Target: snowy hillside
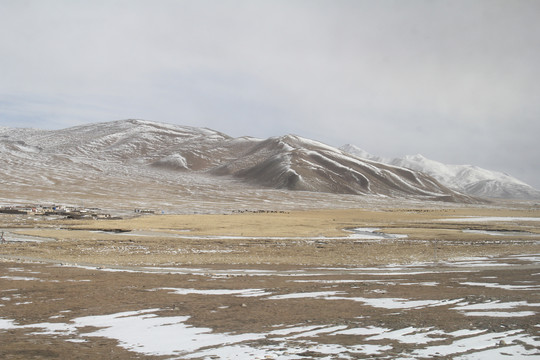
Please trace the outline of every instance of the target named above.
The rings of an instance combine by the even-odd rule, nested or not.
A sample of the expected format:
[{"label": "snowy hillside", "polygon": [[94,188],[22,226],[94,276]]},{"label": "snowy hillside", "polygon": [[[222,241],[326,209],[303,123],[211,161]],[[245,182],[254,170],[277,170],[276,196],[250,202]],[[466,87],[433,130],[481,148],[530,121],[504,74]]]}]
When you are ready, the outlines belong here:
[{"label": "snowy hillside", "polygon": [[124,120],[73,127],[55,131],[0,128],[0,164],[6,171],[1,181],[4,187],[39,194],[63,194],[70,191],[77,197],[99,196],[104,197],[115,196],[110,192],[123,193],[148,191],[159,184],[166,184],[172,192],[175,186],[190,194],[204,190],[201,186],[227,192],[227,186],[244,183],[256,187],[342,194],[358,194],[452,201],[471,201],[471,199],[442,185],[430,176],[401,167],[365,160],[319,142],[292,135],[263,139],[249,137],[233,138],[214,130],[165,124],[141,120]]},{"label": "snowy hillside", "polygon": [[213,170],[216,174],[230,174],[248,181],[267,186],[310,191],[353,194],[375,194],[389,196],[419,196],[442,199],[446,197],[457,199],[460,195],[452,192],[445,188],[429,177],[407,169],[361,160],[339,150],[319,142],[292,135],[266,139],[253,146],[248,153],[220,166]]},{"label": "snowy hillside", "polygon": [[386,159],[372,155],[365,151],[353,145],[348,144],[341,147],[342,150],[361,158],[406,168],[421,172],[431,176],[444,185],[461,192],[474,196],[493,198],[520,199],[536,199],[540,198],[540,192],[529,185],[509,175],[499,172],[493,171],[470,165],[449,165],[428,159],[421,155],[406,156],[402,158]]}]

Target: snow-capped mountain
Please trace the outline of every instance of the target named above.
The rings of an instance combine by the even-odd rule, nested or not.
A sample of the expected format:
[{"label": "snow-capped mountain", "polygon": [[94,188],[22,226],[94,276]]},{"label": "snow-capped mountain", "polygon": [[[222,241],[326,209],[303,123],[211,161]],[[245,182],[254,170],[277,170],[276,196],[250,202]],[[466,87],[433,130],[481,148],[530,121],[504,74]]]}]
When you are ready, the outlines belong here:
[{"label": "snow-capped mountain", "polygon": [[369,154],[368,152],[353,145],[348,144],[341,147],[340,149],[361,158],[407,168],[424,173],[431,176],[446,186],[469,195],[481,197],[494,198],[519,199],[536,199],[540,198],[540,192],[529,185],[507,174],[470,165],[449,165],[436,161],[428,159],[421,155],[412,155],[401,158],[386,159]]},{"label": "snow-capped mountain", "polygon": [[442,199],[447,197],[456,199],[462,197],[458,193],[453,193],[428,176],[408,169],[360,160],[332,147],[319,142],[292,135],[286,135],[256,142],[247,152],[211,170],[215,174],[233,175],[246,181],[266,186],[309,191],[354,194],[374,194],[390,196],[421,196]]},{"label": "snow-capped mountain", "polygon": [[343,194],[361,194],[452,201],[472,201],[472,199],[442,185],[429,175],[401,167],[358,158],[336,148],[315,141],[292,135],[262,139],[248,137],[234,138],[214,130],[165,124],[141,120],[122,120],[112,122],[93,124],[52,131],[32,129],[0,128],[0,166],[7,170],[0,181],[2,188],[37,194],[57,194],[73,193],[80,197],[100,196],[109,198],[117,193],[144,192],[154,188],[161,189],[167,184],[167,191],[174,192],[175,187],[190,194],[202,191],[202,187],[211,184],[212,189],[222,189],[242,183],[257,187]]}]

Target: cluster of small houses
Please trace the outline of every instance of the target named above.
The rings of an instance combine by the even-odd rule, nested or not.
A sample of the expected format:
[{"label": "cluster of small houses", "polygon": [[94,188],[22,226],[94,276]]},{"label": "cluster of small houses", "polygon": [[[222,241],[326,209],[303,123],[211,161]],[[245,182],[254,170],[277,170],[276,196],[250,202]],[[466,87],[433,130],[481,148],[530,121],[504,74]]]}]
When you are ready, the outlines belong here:
[{"label": "cluster of small houses", "polygon": [[249,210],[245,209],[247,210],[233,210],[232,213],[271,213],[278,213],[282,214],[289,213],[284,211],[270,210]]},{"label": "cluster of small houses", "polygon": [[101,219],[110,219],[112,215],[103,212],[98,208],[90,208],[56,205],[30,205],[22,206],[16,205],[18,206],[4,206],[0,207],[0,214],[17,214],[36,215],[49,216],[53,215],[62,216],[69,219],[80,219],[84,218]]},{"label": "cluster of small houses", "polygon": [[155,214],[156,212],[155,210],[145,209],[136,209],[138,208],[134,209],[135,214],[136,213],[145,214]]}]

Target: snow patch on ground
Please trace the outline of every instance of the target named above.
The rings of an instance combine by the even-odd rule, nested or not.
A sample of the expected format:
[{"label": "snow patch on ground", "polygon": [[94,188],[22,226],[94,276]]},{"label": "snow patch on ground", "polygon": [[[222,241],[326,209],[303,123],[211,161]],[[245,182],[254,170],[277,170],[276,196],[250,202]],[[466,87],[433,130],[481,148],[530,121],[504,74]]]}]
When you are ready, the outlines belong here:
[{"label": "snow patch on ground", "polygon": [[409,237],[405,234],[389,234],[381,232],[379,228],[355,228],[347,231],[354,233],[348,237],[351,239],[366,240],[373,240],[394,239],[401,239]]},{"label": "snow patch on ground", "polygon": [[496,236],[522,236],[520,237],[527,236],[539,236],[540,238],[540,234],[536,234],[528,232],[516,231],[499,231],[493,230],[489,231],[483,230],[478,230],[466,229],[461,231],[464,233],[479,234],[485,235]]},{"label": "snow patch on ground", "polygon": [[530,222],[540,222],[540,217],[490,217],[470,216],[472,217],[450,218],[438,219],[434,221],[451,222],[513,222],[517,221]]},{"label": "snow patch on ground", "polygon": [[480,358],[484,359],[488,358],[492,359],[494,357],[483,357],[484,350],[490,350],[493,355],[499,356],[508,351],[510,347],[504,346],[499,346],[503,340],[505,344],[520,343],[520,345],[515,345],[511,347],[515,350],[511,352],[513,356],[522,355],[538,355],[538,350],[533,349],[529,349],[531,346],[537,349],[540,345],[540,341],[535,340],[534,338],[525,334],[520,330],[513,330],[504,332],[488,333],[457,340],[448,345],[439,345],[431,346],[413,351],[413,355],[420,358],[431,358],[445,356],[454,356],[469,352],[482,350],[482,353],[465,354],[459,359],[471,359]]},{"label": "snow patch on ground", "polygon": [[191,294],[204,295],[233,295],[239,297],[256,297],[263,296],[272,294],[262,289],[241,289],[237,290],[227,289],[208,289],[204,290],[198,289],[174,288],[158,288],[150,291],[164,290],[179,295],[187,295]]},{"label": "snow patch on ground", "polygon": [[[94,337],[103,337],[116,340],[121,347],[145,356],[157,356],[181,358],[233,358],[250,360],[258,358],[304,359],[308,357],[326,359],[352,359],[370,356],[378,358],[425,358],[444,357],[459,359],[508,358],[510,353],[513,357],[539,357],[540,339],[525,329],[514,329],[509,331],[469,328],[448,332],[436,327],[418,327],[408,324],[401,328],[389,328],[385,325],[375,326],[362,318],[353,318],[345,324],[325,324],[303,323],[270,326],[260,332],[220,333],[211,328],[189,325],[190,313],[177,316],[161,316],[164,309],[153,308],[103,315],[69,318],[69,312],[60,312],[49,317],[46,322],[22,325],[9,318],[0,318],[0,332],[21,330],[31,334],[61,337],[70,342],[85,342]],[[475,317],[491,318],[496,322],[498,317],[511,318],[536,318],[540,303],[483,298],[427,299],[384,297],[367,292],[366,296],[354,297],[346,291],[313,291],[275,294],[269,289],[252,288],[240,289],[223,288],[203,289],[172,288],[155,288],[153,291],[165,291],[182,296],[213,296],[256,297],[263,300],[282,302],[310,299],[320,301],[323,307],[329,301],[355,302],[360,305],[373,307],[392,314],[435,307],[439,310],[453,312],[457,316],[471,317],[471,327]],[[436,286],[436,281],[414,281],[400,277],[404,274],[433,273],[438,270],[427,264],[415,264],[365,268],[325,268],[279,271],[259,269],[224,269],[186,268],[100,269],[139,272],[203,275],[208,278],[243,275],[258,276],[291,276],[308,278],[289,280],[296,282],[310,282],[330,285],[364,283],[386,286],[415,285]],[[537,264],[539,260],[538,253],[496,258],[487,257],[463,259],[448,271],[465,272],[460,266],[499,265],[503,262]],[[537,281],[517,281],[511,284],[499,284],[496,277],[481,277],[479,281],[468,281],[459,274],[456,283],[462,286],[485,286],[511,292],[538,290]],[[310,279],[309,276],[331,276],[345,271],[352,276],[361,275],[379,276],[372,279]],[[3,290],[1,301],[24,301],[18,289]],[[33,272],[12,266],[9,271],[18,275],[28,275]],[[2,279],[20,278],[35,280],[40,279],[6,275]]]},{"label": "snow patch on ground", "polygon": [[41,281],[41,279],[33,277],[14,276],[1,276],[0,279],[10,280],[15,281]]},{"label": "snow patch on ground", "polygon": [[540,290],[540,286],[536,285],[508,285],[496,283],[489,283],[469,282],[463,282],[460,284],[470,286],[480,286],[488,288],[496,288],[508,290]]},{"label": "snow patch on ground", "polygon": [[354,297],[327,297],[326,300],[346,300],[365,303],[363,304],[377,308],[392,309],[420,309],[428,307],[433,307],[449,305],[456,303],[463,299],[445,300],[415,300],[395,298],[376,298]]},{"label": "snow patch on ground", "polygon": [[278,295],[272,296],[267,299],[272,300],[293,299],[301,299],[305,298],[316,299],[322,299],[329,298],[336,295],[343,294],[347,293],[336,291],[323,291],[321,292],[314,292],[298,293],[294,293]]},{"label": "snow patch on ground", "polygon": [[[36,330],[31,334],[42,335],[65,336],[69,342],[86,342],[88,338],[103,337],[116,340],[122,348],[148,356],[180,356],[184,358],[228,358],[249,359],[269,357],[288,359],[303,359],[308,351],[320,358],[332,359],[338,354],[344,358],[355,358],[366,355],[386,357],[394,346],[380,344],[381,340],[402,344],[414,344],[419,348],[401,353],[406,358],[431,358],[439,356],[460,357],[460,359],[476,359],[488,354],[495,358],[511,353],[515,356],[537,355],[540,341],[523,330],[487,333],[483,330],[465,329],[448,333],[436,328],[419,328],[411,326],[399,329],[391,329],[374,326],[364,327],[360,324],[346,325],[314,325],[298,324],[262,333],[218,333],[209,328],[188,325],[189,316],[179,316],[159,317],[160,309],[145,309],[137,311],[129,311],[105,315],[90,316],[75,318],[68,322],[44,323],[21,325],[10,319],[0,319],[0,331],[23,329]],[[326,340],[323,344],[317,341],[318,337],[323,335],[328,339],[334,336],[354,336],[356,340],[353,345],[334,344]],[[97,328],[97,330],[82,330],[89,327]]]},{"label": "snow patch on ground", "polygon": [[[537,312],[531,311],[510,311],[517,308],[535,307],[540,308],[540,303],[529,303],[525,301],[509,302],[502,302],[498,301],[489,301],[471,304],[466,302],[456,304],[452,309],[460,312],[467,316],[497,317],[522,317],[535,316]],[[502,310],[508,310],[506,311],[500,311]]]}]

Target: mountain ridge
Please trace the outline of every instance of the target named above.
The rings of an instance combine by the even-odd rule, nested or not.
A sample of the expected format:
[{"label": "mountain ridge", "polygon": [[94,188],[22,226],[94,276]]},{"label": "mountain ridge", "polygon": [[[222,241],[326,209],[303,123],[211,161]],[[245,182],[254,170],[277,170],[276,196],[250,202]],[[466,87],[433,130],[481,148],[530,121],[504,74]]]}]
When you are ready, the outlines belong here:
[{"label": "mountain ridge", "polygon": [[182,178],[182,174],[205,175],[204,181],[220,181],[225,178],[267,188],[361,195],[373,195],[387,197],[399,197],[460,202],[473,202],[477,200],[448,188],[432,177],[423,173],[390,164],[384,164],[362,159],[320,142],[295,135],[286,135],[262,139],[247,137],[234,138],[212,129],[167,124],[144,120],[130,119],[84,125],[58,130],[20,129],[2,129],[0,135],[0,160],[10,171],[3,183],[25,187],[37,186],[45,192],[53,186],[88,184],[97,189],[100,183],[128,183],[134,179],[153,182],[164,178],[172,184]]},{"label": "mountain ridge", "polygon": [[454,165],[446,164],[427,158],[420,154],[403,156],[403,158],[384,158],[370,154],[370,153],[354,145],[346,144],[339,148],[358,157],[368,159],[379,162],[407,168],[425,173],[433,177],[446,186],[471,196],[476,196],[486,198],[513,199],[540,199],[540,191],[520,180],[507,174],[482,168],[474,165]]}]

